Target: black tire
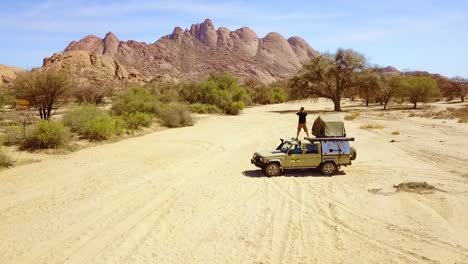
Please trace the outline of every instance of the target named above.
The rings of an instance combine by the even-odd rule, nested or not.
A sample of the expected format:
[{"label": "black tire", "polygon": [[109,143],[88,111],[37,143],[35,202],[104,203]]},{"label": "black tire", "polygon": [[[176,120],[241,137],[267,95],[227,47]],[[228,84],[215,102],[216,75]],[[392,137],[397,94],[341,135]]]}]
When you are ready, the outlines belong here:
[{"label": "black tire", "polygon": [[328,162],[324,162],[321,166],[320,169],[323,175],[330,176],[334,175],[337,171],[337,167],[335,163],[330,161],[326,161]]},{"label": "black tire", "polygon": [[357,156],[357,153],[355,148],[354,147],[350,147],[350,160],[355,160]]},{"label": "black tire", "polygon": [[280,167],[278,163],[270,163],[265,167],[264,172],[265,176],[271,177],[272,176],[277,176],[279,175],[281,171]]}]

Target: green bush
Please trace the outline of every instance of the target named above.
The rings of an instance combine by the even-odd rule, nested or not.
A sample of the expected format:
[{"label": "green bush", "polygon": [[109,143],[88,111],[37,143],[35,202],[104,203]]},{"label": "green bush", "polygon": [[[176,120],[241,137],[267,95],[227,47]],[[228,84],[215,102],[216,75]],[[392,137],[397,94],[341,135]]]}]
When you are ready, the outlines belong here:
[{"label": "green bush", "polygon": [[134,113],[132,113],[123,115],[123,119],[125,122],[127,128],[130,129],[137,129],[141,127],[148,127],[150,126],[152,122],[152,118],[149,114],[138,112]]},{"label": "green bush", "polygon": [[123,131],[125,127],[125,122],[120,118],[114,118],[108,115],[106,116],[101,116],[91,120],[86,123],[86,125],[80,134],[85,138],[95,141],[99,141],[108,139],[114,135],[120,135]]},{"label": "green bush", "polygon": [[115,99],[112,105],[112,112],[118,115],[123,115],[126,113],[134,113],[138,112],[145,113],[155,114],[159,113],[161,108],[161,104],[156,97],[146,90],[141,88],[133,88],[125,93],[125,94]]},{"label": "green bush", "polygon": [[243,102],[237,101],[238,102],[234,102],[227,108],[226,113],[232,115],[238,115],[240,112],[245,106]]},{"label": "green bush", "polygon": [[57,148],[66,144],[69,138],[69,132],[62,123],[51,121],[46,120],[42,120],[31,127],[31,131],[27,134],[25,139],[22,143],[22,149],[42,149]]},{"label": "green bush", "polygon": [[287,92],[283,89],[279,87],[275,87],[271,89],[270,92],[271,103],[281,103],[286,102],[287,98]]},{"label": "green bush", "polygon": [[[196,103],[201,104],[207,104],[216,106],[224,112],[228,112],[228,109],[232,108],[233,102],[242,102],[245,106],[252,102],[251,96],[245,87],[241,86],[238,79],[234,76],[227,73],[211,75],[207,80],[182,84],[179,87],[182,100],[194,104]],[[199,110],[200,108],[196,106],[194,110]]]},{"label": "green bush", "polygon": [[1,150],[0,151],[0,167],[5,168],[7,168],[13,166],[14,162],[14,161]]},{"label": "green bush", "polygon": [[2,138],[2,142],[3,144],[8,146],[13,145],[18,145],[22,143],[25,138],[24,135],[23,127],[19,125],[9,125],[4,128],[4,135]]},{"label": "green bush", "polygon": [[66,112],[63,117],[63,123],[70,128],[71,132],[76,132],[80,134],[83,133],[86,128],[86,124],[91,120],[105,116],[108,116],[108,113],[104,110],[100,109],[93,105],[88,104],[84,104],[73,108]]},{"label": "green bush", "polygon": [[214,105],[210,104],[207,104],[195,103],[190,105],[190,111],[196,113],[204,114],[213,113],[222,113],[223,111],[218,107]]},{"label": "green bush", "polygon": [[120,135],[125,128],[125,122],[122,118],[110,116],[108,112],[93,105],[84,104],[71,110],[64,114],[63,121],[66,126],[70,127],[71,131],[75,132],[84,138],[97,141],[107,139],[114,135]]},{"label": "green bush", "polygon": [[172,128],[177,127],[190,126],[194,124],[187,106],[181,104],[175,103],[171,103],[164,106],[158,116],[160,119],[162,125],[168,127]]}]

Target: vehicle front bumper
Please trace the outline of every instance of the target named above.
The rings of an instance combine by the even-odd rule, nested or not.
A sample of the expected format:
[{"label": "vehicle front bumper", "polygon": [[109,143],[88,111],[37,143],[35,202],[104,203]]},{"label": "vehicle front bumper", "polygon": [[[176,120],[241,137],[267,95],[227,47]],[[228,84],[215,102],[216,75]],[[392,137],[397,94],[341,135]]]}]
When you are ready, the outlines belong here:
[{"label": "vehicle front bumper", "polygon": [[263,169],[265,168],[266,164],[258,159],[259,158],[252,158],[251,160],[251,164],[254,164],[255,166],[260,168]]}]

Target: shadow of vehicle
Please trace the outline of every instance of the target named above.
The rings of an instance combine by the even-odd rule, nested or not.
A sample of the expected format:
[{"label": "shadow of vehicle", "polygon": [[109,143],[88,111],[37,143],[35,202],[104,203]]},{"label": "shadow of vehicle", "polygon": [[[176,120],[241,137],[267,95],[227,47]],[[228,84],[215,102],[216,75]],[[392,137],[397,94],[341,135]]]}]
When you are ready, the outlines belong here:
[{"label": "shadow of vehicle", "polygon": [[[328,177],[333,177],[346,175],[347,174],[343,171],[338,171],[335,175],[331,176],[327,176],[322,174],[319,170],[320,169],[290,169],[283,171],[282,175],[277,176],[273,176],[276,177]],[[242,172],[242,174],[246,177],[255,178],[259,178],[264,177],[268,178],[270,177],[264,175],[262,171],[263,170],[256,169],[258,170],[247,170]]]}]

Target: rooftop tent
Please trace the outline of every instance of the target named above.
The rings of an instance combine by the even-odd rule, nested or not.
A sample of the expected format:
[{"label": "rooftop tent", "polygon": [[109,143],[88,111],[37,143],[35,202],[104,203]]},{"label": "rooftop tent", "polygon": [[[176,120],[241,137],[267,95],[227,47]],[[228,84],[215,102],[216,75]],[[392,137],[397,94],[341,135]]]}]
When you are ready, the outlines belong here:
[{"label": "rooftop tent", "polygon": [[343,120],[340,114],[334,113],[329,114],[325,114],[319,115],[313,124],[312,130],[312,134],[317,137],[345,137],[346,133]]}]

